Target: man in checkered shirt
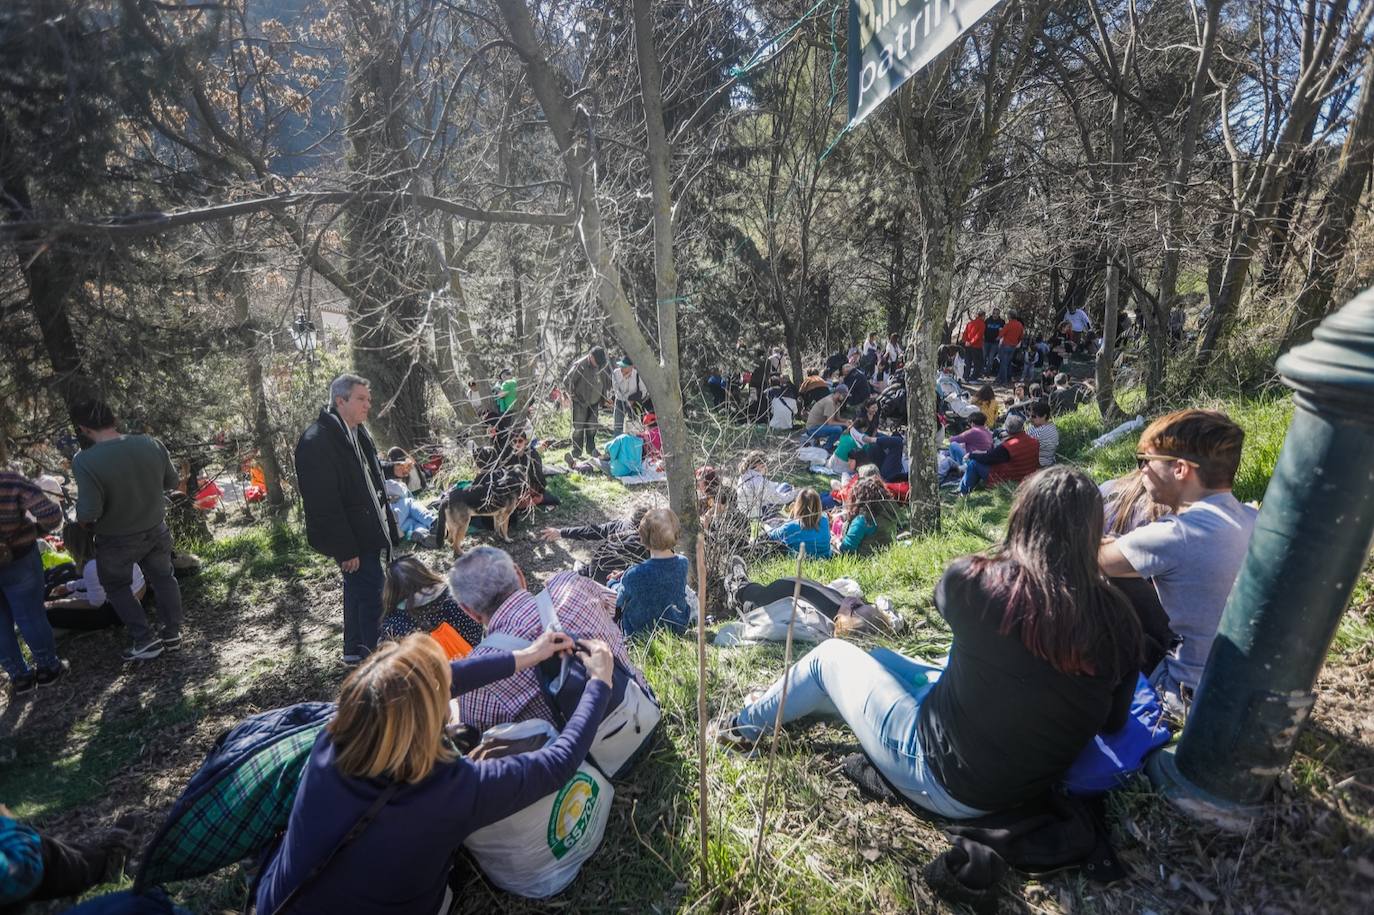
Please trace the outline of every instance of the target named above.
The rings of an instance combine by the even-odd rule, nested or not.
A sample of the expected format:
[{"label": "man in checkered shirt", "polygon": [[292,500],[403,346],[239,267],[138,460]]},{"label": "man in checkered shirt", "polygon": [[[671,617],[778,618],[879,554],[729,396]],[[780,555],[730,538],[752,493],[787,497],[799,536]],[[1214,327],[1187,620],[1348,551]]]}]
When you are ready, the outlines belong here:
[{"label": "man in checkered shirt", "polygon": [[[535,596],[528,591],[523,573],[504,550],[484,545],[466,552],[456,561],[449,574],[449,586],[455,602],[485,628],[487,635],[502,633],[531,642],[543,631]],[[642,686],[647,686],[642,673],[631,664],[620,629],[614,621],[615,593],[585,576],[569,571],[555,574],[547,584],[561,629],[573,637],[605,640],[616,658],[627,666]],[[556,721],[554,710],[542,692],[536,667],[460,696],[459,701],[461,720],[483,730],[498,724],[533,719]],[[478,644],[469,657],[477,657],[497,650]]]}]

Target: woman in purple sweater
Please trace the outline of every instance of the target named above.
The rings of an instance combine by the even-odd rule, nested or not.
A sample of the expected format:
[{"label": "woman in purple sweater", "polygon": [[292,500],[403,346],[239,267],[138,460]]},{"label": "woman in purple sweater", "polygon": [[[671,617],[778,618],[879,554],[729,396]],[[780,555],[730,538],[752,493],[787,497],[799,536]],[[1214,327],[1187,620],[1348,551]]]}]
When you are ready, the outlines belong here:
[{"label": "woman in purple sweater", "polygon": [[[464,758],[443,739],[450,698],[482,687],[574,648],[570,637],[548,631],[526,649],[448,663],[439,644],[426,634],[414,634],[397,643],[385,643],[344,680],[336,717],[321,734],[305,767],[284,837],[263,870],[257,894],[257,912],[264,915],[348,912],[357,915],[437,913],[446,897],[446,880],[454,853],[471,832],[501,820],[561,788],[581,765],[605,711],[614,661],[605,642],[586,640],[577,644],[590,676],[578,708],[558,738],[539,751],[477,762]],[[307,879],[388,788],[394,793],[360,834],[340,849],[316,877]],[[282,909],[292,891],[304,883],[303,889]]]}]

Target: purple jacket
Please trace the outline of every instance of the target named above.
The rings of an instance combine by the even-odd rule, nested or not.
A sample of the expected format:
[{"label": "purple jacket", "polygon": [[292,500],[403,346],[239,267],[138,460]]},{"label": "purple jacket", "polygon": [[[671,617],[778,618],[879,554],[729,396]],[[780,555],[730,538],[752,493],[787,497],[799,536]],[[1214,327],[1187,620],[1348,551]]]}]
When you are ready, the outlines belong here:
[{"label": "purple jacket", "polygon": [[[349,912],[355,915],[397,915],[438,911],[452,855],[470,833],[510,815],[563,787],[584,760],[606,707],[610,691],[601,681],[589,681],[576,711],[559,737],[542,750],[500,759],[474,762],[463,757],[439,765],[425,781],[399,789],[361,835],[339,853],[288,910],[295,915]],[[325,731],[318,739],[304,771],[284,839],[264,869],[257,895],[257,912],[269,915],[330,851],[386,787],[386,780],[350,778],[337,771],[332,737]],[[454,696],[471,691],[514,674],[514,657],[507,652],[452,662]]]}]

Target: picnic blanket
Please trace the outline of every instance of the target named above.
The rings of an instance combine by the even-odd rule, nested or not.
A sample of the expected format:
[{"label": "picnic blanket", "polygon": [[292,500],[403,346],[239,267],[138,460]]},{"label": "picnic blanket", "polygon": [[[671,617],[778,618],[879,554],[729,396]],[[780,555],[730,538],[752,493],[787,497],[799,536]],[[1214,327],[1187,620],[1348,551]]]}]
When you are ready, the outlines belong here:
[{"label": "picnic blanket", "polygon": [[629,486],[666,481],[666,473],[662,471],[650,470],[645,471],[634,475],[615,477],[624,485]]}]

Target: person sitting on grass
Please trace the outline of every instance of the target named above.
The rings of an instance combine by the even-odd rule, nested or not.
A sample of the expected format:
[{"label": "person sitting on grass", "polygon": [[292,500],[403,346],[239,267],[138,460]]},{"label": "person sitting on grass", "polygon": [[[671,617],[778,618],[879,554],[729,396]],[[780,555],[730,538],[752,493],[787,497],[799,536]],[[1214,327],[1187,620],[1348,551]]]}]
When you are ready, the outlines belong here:
[{"label": "person sitting on grass", "polygon": [[524,472],[526,481],[526,490],[522,498],[522,506],[527,508],[535,506],[555,507],[561,504],[561,500],[547,489],[547,477],[541,454],[536,446],[531,443],[527,432],[523,429],[517,429],[511,433],[509,452],[505,457],[503,463],[507,466],[519,469]]},{"label": "person sitting on grass", "polygon": [[837,384],[829,394],[815,401],[808,411],[806,418],[806,434],[802,441],[802,445],[811,444],[829,450],[833,449],[836,443],[845,430],[845,425],[837,418],[849,395],[849,388],[844,384]]},{"label": "person sitting on grass", "polygon": [[975,411],[966,418],[970,427],[963,432],[951,437],[947,445],[947,449],[953,462],[962,466],[967,455],[972,452],[980,452],[990,450],[994,444],[994,437],[987,427],[987,417],[980,411]]},{"label": "person sitting on grass", "polygon": [[853,422],[836,444],[835,450],[827,462],[827,468],[841,476],[842,480],[846,480],[856,472],[861,459],[865,458],[865,447],[873,439],[868,433],[871,425],[865,418],[861,417]]},{"label": "person sitting on grass", "polygon": [[1039,442],[1039,464],[1042,468],[1056,463],[1056,454],[1059,441],[1059,432],[1051,417],[1051,411],[1048,403],[1042,399],[1031,403],[1029,409],[1029,427],[1025,431]]},{"label": "person sitting on grass", "polygon": [[561,539],[598,542],[587,562],[578,561],[574,565],[574,571],[603,585],[607,583],[613,573],[622,572],[649,556],[639,537],[639,525],[650,508],[647,504],[636,505],[628,519],[619,519],[602,523],[558,528],[546,527],[540,533],[540,539],[547,543],[554,543]]},{"label": "person sitting on grass", "polygon": [[737,504],[745,517],[751,520],[759,520],[773,515],[779,506],[791,504],[796,497],[796,492],[790,483],[774,481],[766,478],[767,464],[763,451],[754,450],[747,453],[740,463],[740,475],[736,485]]},{"label": "person sitting on grass", "polygon": [[387,570],[383,593],[384,615],[380,625],[380,639],[399,640],[414,632],[427,632],[439,642],[450,660],[466,656],[483,637],[482,627],[459,608],[448,591],[446,580],[415,556],[402,556],[392,561]]},{"label": "person sitting on grass", "polygon": [[[574,650],[573,638],[561,632],[544,632],[527,648],[449,662],[435,640],[420,634],[380,645],[346,678],[340,690],[337,715],[322,729],[301,775],[285,833],[262,870],[256,896],[256,911],[281,915],[334,912],[356,915],[406,915],[446,911],[451,892],[446,884],[456,849],[477,829],[498,822],[564,787],[585,759],[608,704],[614,662],[607,644],[593,640],[580,642],[576,649],[588,672],[587,686],[560,735],[543,749],[488,761],[469,760],[444,739],[451,696],[463,696],[529,671],[541,661]],[[340,848],[342,838],[371,811],[366,827]]]},{"label": "person sitting on grass", "polygon": [[[944,669],[879,648],[869,653],[850,642],[834,638],[823,642],[787,671],[782,724],[813,716],[839,717],[853,730],[869,760],[893,788],[911,802],[946,818],[967,819],[1037,800],[1052,790],[1094,735],[1123,727],[1134,695],[1140,646],[1140,628],[1121,594],[1112,588],[1096,566],[1096,546],[1101,534],[1101,499],[1093,480],[1075,468],[1056,466],[1039,473],[1018,491],[1011,509],[1005,539],[988,553],[957,559],[947,568],[934,592],[934,604],[953,631],[953,646]],[[780,679],[742,709],[716,721],[716,738],[728,746],[749,750],[777,721],[784,680]]]},{"label": "person sitting on grass", "polygon": [[[528,590],[524,574],[505,551],[487,545],[469,551],[456,560],[448,575],[450,591],[461,608],[482,625],[486,635],[501,634],[532,643],[545,631],[536,596]],[[595,639],[605,642],[617,658],[647,691],[647,682],[626,651],[623,635],[614,620],[615,593],[573,572],[561,572],[550,577],[545,585],[562,631],[577,639]],[[535,671],[523,670],[507,681],[480,687],[459,698],[461,720],[483,730],[498,724],[532,719],[559,720]],[[468,658],[478,659],[502,650],[478,643]]]},{"label": "person sitting on grass", "polygon": [[791,552],[798,553],[801,545],[805,544],[808,557],[830,558],[831,554],[829,519],[823,512],[819,495],[813,488],[802,488],[787,512],[791,520],[768,531],[765,537],[770,541],[782,544]]},{"label": "person sitting on grass", "polygon": [[689,564],[687,558],[673,552],[680,534],[680,525],[676,514],[665,508],[655,508],[646,514],[640,524],[640,539],[649,548],[649,558],[626,571],[611,587],[616,591],[621,630],[627,638],[650,633],[661,625],[677,634],[685,633],[690,619],[686,590]]},{"label": "person sitting on grass", "polygon": [[[1149,676],[1171,714],[1182,718],[1203,674],[1224,608],[1246,553],[1259,511],[1238,501],[1232,492],[1245,438],[1244,430],[1221,412],[1192,409],[1167,414],[1147,426],[1138,440],[1136,457],[1142,483],[1153,501],[1168,508],[1171,513],[1102,544],[1099,557],[1103,571],[1115,579],[1150,579],[1165,617],[1161,619],[1152,601],[1133,605],[1148,635],[1168,652]],[[1138,589],[1130,594],[1148,594],[1149,589]]]},{"label": "person sitting on grass", "polygon": [[833,532],[833,549],[839,553],[858,553],[865,539],[878,531],[877,512],[887,500],[888,493],[882,480],[876,476],[870,475],[859,479],[848,494],[837,530]]},{"label": "person sitting on grass", "polygon": [[401,481],[394,479],[390,479],[385,482],[384,488],[388,504],[403,539],[415,543],[432,548],[437,545],[431,537],[431,532],[437,519],[437,515],[420,505]]},{"label": "person sitting on grass", "polygon": [[1040,443],[1024,431],[1024,422],[1020,416],[1007,417],[1005,426],[1008,437],[988,451],[970,453],[964,465],[965,469],[959,490],[961,495],[966,495],[983,483],[992,486],[1005,482],[1019,482],[1039,469]]},{"label": "person sitting on grass", "polygon": [[[49,624],[56,628],[81,631],[97,630],[120,624],[121,619],[107,600],[97,572],[95,540],[91,533],[79,524],[68,522],[63,527],[62,534],[64,545],[81,573],[81,577],[56,587],[52,593],[54,598],[45,602]],[[142,600],[146,592],[146,586],[140,566],[133,564],[131,589],[136,600]]]},{"label": "person sitting on grass", "polygon": [[986,426],[991,429],[996,427],[1001,407],[996,398],[994,388],[989,384],[985,384],[980,387],[972,401],[976,409],[984,414]]}]

